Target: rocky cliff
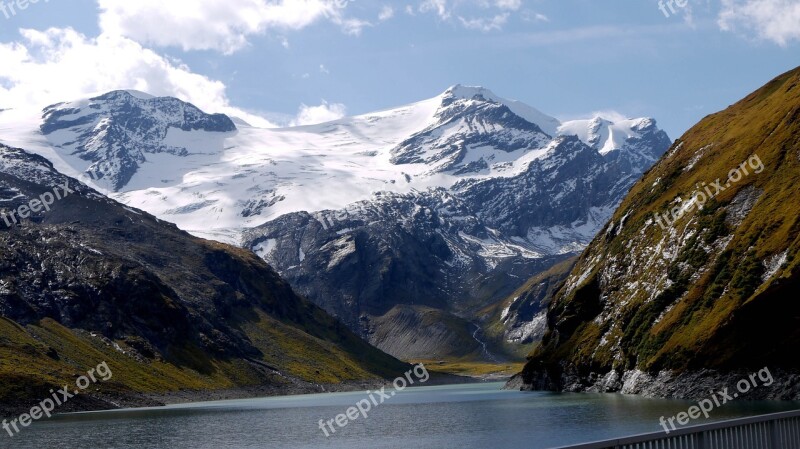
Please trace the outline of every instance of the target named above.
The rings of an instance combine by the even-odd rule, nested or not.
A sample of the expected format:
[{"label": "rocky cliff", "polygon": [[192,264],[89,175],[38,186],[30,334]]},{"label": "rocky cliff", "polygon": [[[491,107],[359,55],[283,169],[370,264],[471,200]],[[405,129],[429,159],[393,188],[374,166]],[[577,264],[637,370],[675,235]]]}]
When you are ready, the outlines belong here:
[{"label": "rocky cliff", "polygon": [[707,117],[678,140],[658,164],[634,186],[612,218],[583,254],[561,288],[554,294],[547,315],[547,333],[512,386],[573,391],[618,391],[670,396],[696,396],[706,394],[711,384],[723,385],[767,366],[777,378],[772,386],[759,389],[755,397],[799,398],[797,350],[800,346],[800,302],[796,301],[800,283],[800,207],[800,69],[784,74],[722,112]]}]

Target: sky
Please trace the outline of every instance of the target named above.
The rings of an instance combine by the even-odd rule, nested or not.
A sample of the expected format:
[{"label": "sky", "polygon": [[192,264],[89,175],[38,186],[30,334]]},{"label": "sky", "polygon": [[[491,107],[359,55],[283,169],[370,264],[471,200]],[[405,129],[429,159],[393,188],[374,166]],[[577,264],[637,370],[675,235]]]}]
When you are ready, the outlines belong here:
[{"label": "sky", "polygon": [[136,89],[156,95],[170,95],[189,101],[209,112],[225,112],[260,126],[286,126],[315,123],[399,106],[436,96],[454,84],[485,86],[501,97],[519,100],[562,120],[592,117],[654,117],[674,140],[704,116],[725,108],[780,74],[800,65],[800,0],[162,0],[0,0],[0,108],[42,107],[116,89]]}]

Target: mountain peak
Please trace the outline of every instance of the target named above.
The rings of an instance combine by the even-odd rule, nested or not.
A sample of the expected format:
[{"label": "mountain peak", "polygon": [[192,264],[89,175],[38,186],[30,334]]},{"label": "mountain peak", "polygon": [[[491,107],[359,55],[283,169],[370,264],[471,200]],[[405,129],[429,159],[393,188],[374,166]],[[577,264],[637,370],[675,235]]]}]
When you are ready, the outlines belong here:
[{"label": "mountain peak", "polygon": [[607,126],[612,125],[615,123],[611,121],[599,116],[596,116],[589,121],[589,126],[593,129],[598,129],[603,126]]},{"label": "mountain peak", "polygon": [[[109,190],[118,191],[125,187],[137,171],[148,159],[147,155],[168,154],[185,157],[197,151],[214,152],[223,150],[222,139],[229,133],[237,131],[236,125],[230,118],[222,114],[208,114],[191,104],[173,97],[155,97],[136,90],[115,90],[93,98],[49,106],[43,110],[43,122],[40,127],[42,133],[54,147],[80,159],[89,165],[85,170],[86,174],[96,181],[102,179],[106,182]],[[198,140],[203,140],[203,146],[198,145]]]},{"label": "mountain peak", "polygon": [[[718,114],[710,114],[681,137],[663,158],[636,183],[603,231],[590,245],[558,289],[554,290],[546,319],[550,329],[523,371],[524,383],[529,386],[547,386],[571,391],[654,392],[697,398],[706,394],[705,385],[727,384],[751,367],[762,366],[781,371],[788,383],[759,391],[760,398],[798,398],[796,349],[799,345],[797,292],[800,287],[797,229],[800,218],[797,207],[798,183],[797,141],[800,131],[800,70],[779,77]],[[652,135],[655,119],[632,120],[639,134]],[[715,179],[717,185],[702,187],[697,181]],[[698,374],[706,378],[698,385]]]},{"label": "mountain peak", "polygon": [[460,84],[456,84],[448,88],[443,95],[445,97],[454,97],[460,99],[472,99],[476,97],[481,97],[484,99],[497,102],[503,102],[495,94],[488,89],[480,86],[465,86]]},{"label": "mountain peak", "polygon": [[[130,89],[122,89],[118,90],[111,91],[93,98],[92,99],[104,99],[108,100],[111,99],[126,99],[132,97],[141,100],[150,100],[159,98],[155,96],[148,93],[136,90]],[[165,98],[171,98],[170,96]]]},{"label": "mountain peak", "polygon": [[606,154],[624,147],[630,142],[640,140],[644,138],[651,138],[663,141],[670,141],[665,133],[657,128],[655,119],[649,118],[615,118],[610,120],[601,116],[596,116],[589,119],[573,120],[562,123],[557,130],[559,135],[575,135],[588,145],[596,149],[602,154]]},{"label": "mountain peak", "polygon": [[515,114],[525,120],[536,125],[543,131],[550,136],[555,136],[561,123],[555,118],[545,114],[538,110],[520,101],[514,100],[509,100],[498,96],[488,88],[477,86],[466,86],[459,84],[455,84],[447,89],[441,96],[443,100],[441,104],[445,107],[450,105],[453,101],[462,100],[470,100],[477,99],[504,105]]}]

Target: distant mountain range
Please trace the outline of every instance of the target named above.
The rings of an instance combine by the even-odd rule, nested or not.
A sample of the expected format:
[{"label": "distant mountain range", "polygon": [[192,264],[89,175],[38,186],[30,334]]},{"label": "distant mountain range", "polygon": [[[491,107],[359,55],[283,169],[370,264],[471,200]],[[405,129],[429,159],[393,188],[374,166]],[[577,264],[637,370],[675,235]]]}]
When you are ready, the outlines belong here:
[{"label": "distant mountain range", "polygon": [[[534,301],[525,308],[538,307],[543,326],[537,331],[544,338],[521,374],[511,383],[512,387],[574,391],[617,391],[659,396],[706,397],[710,389],[733,384],[766,367],[776,381],[748,391],[748,398],[800,399],[800,364],[796,355],[800,342],[800,256],[800,67],[777,78],[724,111],[708,116],[675,142],[667,154],[637,182],[607,224],[574,264],[561,270],[562,282],[542,296],[538,284],[529,286],[520,296]],[[519,313],[513,300],[503,314]]]},{"label": "distant mountain range", "polygon": [[48,157],[60,171],[78,177],[128,206],[143,209],[196,235],[250,248],[273,266],[298,291],[342,320],[354,331],[395,356],[405,358],[484,357],[482,309],[506,297],[533,276],[582,249],[595,236],[633,184],[668,149],[671,140],[648,118],[611,122],[600,117],[563,123],[519,102],[506,100],[483,88],[454,86],[439,96],[407,106],[312,126],[278,129],[260,129],[221,115],[210,115],[174,98],[154,98],[138,92],[116,91],[98,97],[50,106],[42,113],[0,112],[0,139]]}]

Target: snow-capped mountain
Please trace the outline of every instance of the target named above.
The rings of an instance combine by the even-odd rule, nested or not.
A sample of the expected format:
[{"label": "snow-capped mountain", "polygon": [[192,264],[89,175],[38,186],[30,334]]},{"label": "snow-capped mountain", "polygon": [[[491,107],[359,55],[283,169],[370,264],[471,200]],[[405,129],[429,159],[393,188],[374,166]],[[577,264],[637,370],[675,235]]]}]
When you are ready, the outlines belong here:
[{"label": "snow-capped mountain", "polygon": [[[444,93],[431,125],[407,139],[391,150],[391,162],[397,165],[412,164],[425,164],[432,173],[440,172],[463,175],[492,172],[490,165],[517,160],[520,152],[542,147],[553,138],[544,132],[535,122],[529,121],[516,114],[499,99],[484,89],[455,86]],[[552,118],[546,118],[544,122],[552,128]]]},{"label": "snow-capped mountain", "polygon": [[192,144],[208,137],[194,135],[194,142],[187,138],[193,134],[230,133],[237,130],[232,120],[223,114],[208,115],[189,104],[173,98],[157,98],[134,91],[115,91],[101,96],[78,102],[57,104],[45,108],[41,130],[53,146],[71,156],[76,156],[92,164],[84,171],[97,180],[103,179],[112,190],[118,191],[128,184],[142,164],[147,161],[146,155],[164,153],[183,158],[193,152],[205,150]]},{"label": "snow-capped mountain", "polygon": [[[121,201],[147,210],[198,235],[238,242],[241,229],[255,226],[290,212],[340,209],[356,201],[367,200],[380,191],[407,193],[432,187],[451,187],[461,180],[513,176],[524,170],[529,162],[545,154],[549,138],[561,134],[580,134],[586,143],[592,145],[588,122],[561,122],[521,103],[502,99],[486,89],[455,86],[439,96],[407,106],[311,126],[277,129],[256,129],[240,122],[237,127],[223,116],[204,114],[189,104],[170,98],[153,98],[138,92],[118,91],[90,99],[50,106],[44,112],[11,110],[0,112],[0,142],[32,149],[48,158],[63,172],[81,179]],[[629,126],[624,140],[615,132],[611,147],[629,150],[641,141],[647,146],[652,138],[638,126],[644,119],[617,126]],[[445,153],[462,154],[463,159],[444,166],[433,161],[437,154],[414,161],[411,151],[437,152],[441,162],[446,162]],[[425,149],[415,150],[408,144],[415,140],[422,142]],[[447,141],[455,149],[443,147]],[[577,133],[582,126],[588,131]]]},{"label": "snow-capped mountain", "polygon": [[[456,328],[463,327],[475,311],[507,296],[529,278],[579,250],[589,243],[641,172],[630,170],[630,161],[613,153],[602,155],[573,135],[554,138],[543,150],[544,155],[529,162],[525,170],[513,176],[463,180],[448,189],[442,188],[404,194],[382,194],[342,209],[312,213],[291,213],[247,232],[244,243],[278,269],[296,289],[330,311],[381,348],[400,358],[420,357],[413,346],[399,348],[390,341],[408,337],[400,334],[386,340],[387,331],[374,325],[400,305],[426,306],[444,310],[461,317],[461,321],[451,320]],[[664,138],[653,151],[653,157],[662,152],[669,140]],[[424,328],[412,340],[415,345],[427,339]]]},{"label": "snow-capped mountain", "polygon": [[[278,269],[302,293],[339,316],[362,335],[387,335],[379,326],[381,316],[398,304],[424,305],[453,315],[451,320],[469,328],[471,311],[512,292],[526,279],[588,244],[632,185],[665,151],[671,142],[651,118],[612,122],[601,118],[563,123],[519,102],[506,100],[483,88],[454,86],[437,97],[402,107],[311,126],[276,129],[255,128],[220,115],[208,115],[179,100],[121,91],[81,101],[51,106],[36,115],[14,110],[0,113],[0,141],[38,152],[69,176],[84,174],[84,181],[128,205],[145,210],[199,236],[235,243],[252,249]],[[403,355],[403,348],[393,347],[394,355]]]}]

